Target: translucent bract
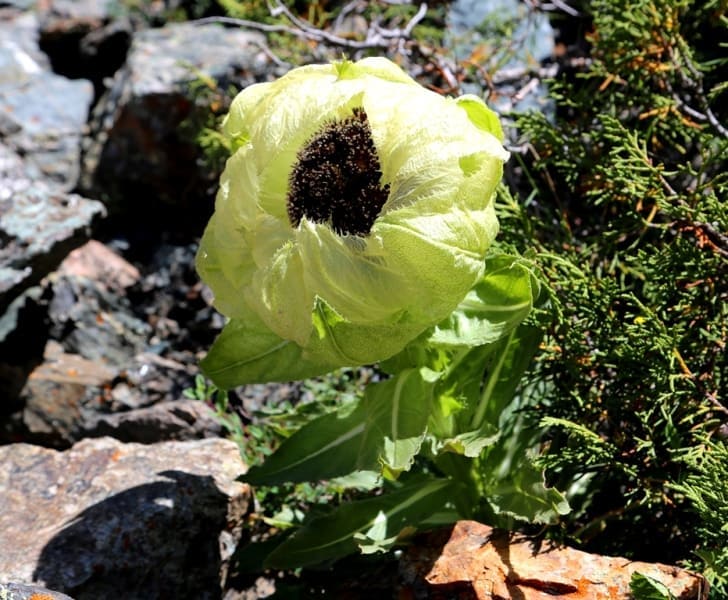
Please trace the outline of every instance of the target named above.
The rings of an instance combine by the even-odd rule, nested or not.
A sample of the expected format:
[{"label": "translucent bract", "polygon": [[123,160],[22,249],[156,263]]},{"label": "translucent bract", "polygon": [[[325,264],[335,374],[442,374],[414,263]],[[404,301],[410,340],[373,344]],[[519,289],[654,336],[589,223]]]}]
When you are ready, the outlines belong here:
[{"label": "translucent bract", "polygon": [[[497,118],[478,97],[445,98],[420,86],[393,63],[381,57],[296,68],[277,81],[249,86],[236,97],[222,127],[236,148],[222,175],[214,213],[203,235],[197,259],[198,272],[214,293],[216,307],[231,320],[203,363],[204,370],[222,388],[253,381],[297,379],[340,367],[367,364],[394,355],[419,334],[444,318],[453,310],[483,274],[485,254],[498,229],[492,198],[508,155],[501,145],[502,132]],[[329,223],[311,221],[305,215],[296,226],[292,225],[286,208],[292,172],[302,149],[320,131],[335,121],[350,119],[356,110],[365,112],[381,169],[381,184],[387,191],[387,199],[367,235],[340,235]]]}]

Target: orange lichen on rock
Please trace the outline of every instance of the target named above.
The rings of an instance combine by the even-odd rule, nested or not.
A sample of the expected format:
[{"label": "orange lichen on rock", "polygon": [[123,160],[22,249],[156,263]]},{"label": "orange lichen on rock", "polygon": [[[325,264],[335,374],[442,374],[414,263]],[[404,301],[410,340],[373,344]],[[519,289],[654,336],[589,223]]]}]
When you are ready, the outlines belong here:
[{"label": "orange lichen on rock", "polygon": [[708,585],[701,575],[679,568],[662,564],[631,561],[625,558],[600,556],[565,547],[557,547],[545,543],[537,548],[532,541],[471,521],[460,521],[450,529],[427,534],[419,543],[411,547],[401,562],[401,571],[405,582],[420,589],[424,586],[428,591],[428,598],[469,598],[481,600],[552,600],[557,597],[573,600],[631,600],[630,581],[634,573],[639,573],[665,585],[675,597],[684,600],[707,600]]}]

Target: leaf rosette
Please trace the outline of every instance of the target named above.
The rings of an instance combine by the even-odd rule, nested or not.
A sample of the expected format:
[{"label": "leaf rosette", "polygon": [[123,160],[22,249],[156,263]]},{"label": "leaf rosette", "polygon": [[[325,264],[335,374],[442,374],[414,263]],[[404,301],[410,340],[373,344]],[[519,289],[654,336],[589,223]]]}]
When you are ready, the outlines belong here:
[{"label": "leaf rosette", "polygon": [[393,356],[418,335],[448,316],[483,275],[485,254],[499,229],[492,199],[508,154],[502,147],[502,131],[496,115],[475,95],[448,99],[422,87],[386,58],[372,58],[297,68],[273,82],[250,85],[236,97],[222,127],[234,150],[222,175],[214,213],[204,233],[197,258],[198,271],[215,295],[215,306],[230,319],[203,362],[203,369],[219,386],[228,388],[245,382],[300,379],[340,367],[367,364]]}]

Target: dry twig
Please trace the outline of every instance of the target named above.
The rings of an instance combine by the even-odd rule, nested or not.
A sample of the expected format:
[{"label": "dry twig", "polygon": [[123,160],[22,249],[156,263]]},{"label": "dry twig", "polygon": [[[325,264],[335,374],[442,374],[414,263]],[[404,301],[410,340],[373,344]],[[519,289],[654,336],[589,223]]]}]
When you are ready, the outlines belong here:
[{"label": "dry twig", "polygon": [[[314,26],[307,21],[295,15],[284,5],[278,0],[275,6],[269,6],[270,14],[275,17],[284,16],[292,25],[267,24],[249,20],[230,17],[209,17],[196,20],[194,24],[203,24],[216,23],[240,27],[266,33],[279,32],[285,33],[311,41],[322,42],[335,46],[357,50],[372,49],[391,49],[394,45],[400,53],[405,51],[404,43],[411,39],[413,28],[427,15],[427,3],[421,3],[417,12],[403,28],[384,28],[375,23],[371,24],[364,40],[357,40],[347,39]],[[356,3],[351,3],[345,7],[350,12],[355,9]]]}]

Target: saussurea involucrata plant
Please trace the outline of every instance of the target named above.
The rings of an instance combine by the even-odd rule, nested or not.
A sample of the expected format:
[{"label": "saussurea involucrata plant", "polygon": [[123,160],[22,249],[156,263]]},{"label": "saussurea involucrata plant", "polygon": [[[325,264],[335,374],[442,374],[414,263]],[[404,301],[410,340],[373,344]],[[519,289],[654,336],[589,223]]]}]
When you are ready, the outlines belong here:
[{"label": "saussurea involucrata plant", "polygon": [[346,478],[378,482],[379,494],[339,506],[305,523],[266,558],[267,566],[283,568],[316,564],[356,552],[384,551],[422,523],[444,523],[475,516],[546,523],[569,509],[561,493],[546,486],[530,455],[539,434],[522,426],[514,389],[539,345],[540,329],[524,322],[533,308],[545,300],[531,261],[500,252],[492,245],[498,229],[493,200],[508,154],[502,147],[503,134],[498,119],[477,96],[445,97],[424,89],[387,58],[369,58],[296,68],[277,81],[249,86],[235,98],[221,128],[233,150],[221,178],[215,210],[201,241],[197,261],[198,272],[214,293],[216,306],[229,320],[202,363],[203,371],[221,390],[252,382],[287,381],[324,374],[340,367],[374,364],[387,376],[367,386],[362,397],[307,422],[260,465],[252,467],[242,479],[256,486]]}]

